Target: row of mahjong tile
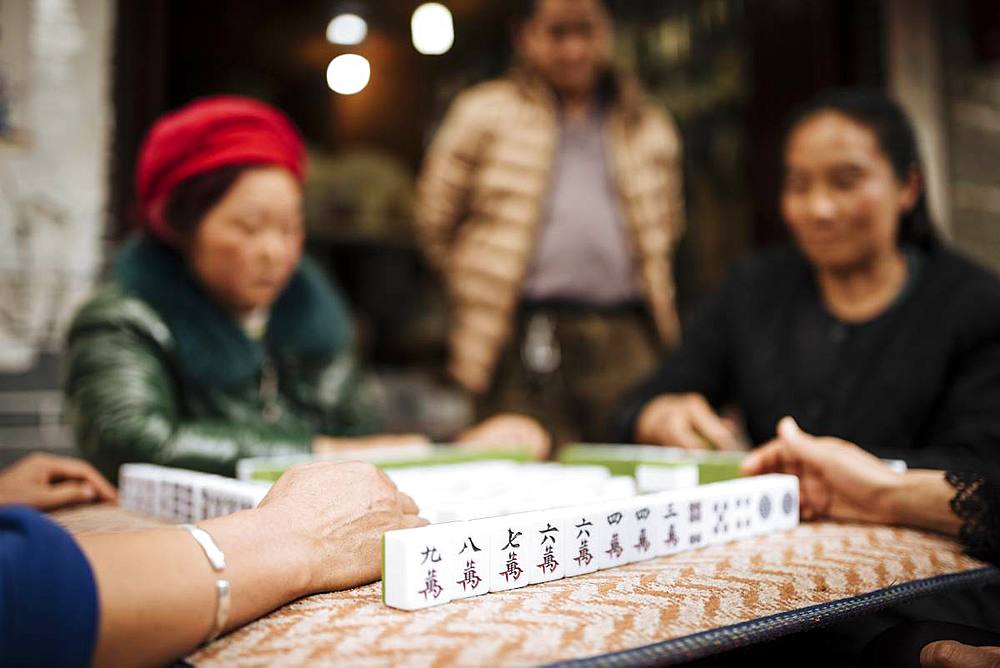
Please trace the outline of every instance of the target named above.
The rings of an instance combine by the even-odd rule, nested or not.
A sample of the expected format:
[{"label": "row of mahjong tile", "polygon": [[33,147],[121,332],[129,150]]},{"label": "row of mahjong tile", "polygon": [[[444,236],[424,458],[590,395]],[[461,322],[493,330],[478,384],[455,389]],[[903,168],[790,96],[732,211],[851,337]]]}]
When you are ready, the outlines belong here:
[{"label": "row of mahjong tile", "polygon": [[[602,500],[636,496],[636,480],[628,476],[612,476],[604,466],[571,466],[552,463],[520,463],[505,461],[479,462],[387,470],[387,474],[400,489],[415,500],[423,517],[433,524],[474,519],[576,505]],[[695,472],[689,477],[696,479]]]},{"label": "row of mahjong tile", "polygon": [[615,567],[633,562],[797,526],[798,522],[798,480],[792,475],[766,475],[592,504],[586,506],[525,513],[389,532],[383,538],[383,601],[393,608],[415,610],[490,592],[497,592]]},{"label": "row of mahjong tile", "polygon": [[[591,466],[568,466],[556,464],[522,464],[504,461],[475,462],[388,471],[389,476],[419,504],[421,515],[433,523],[473,519],[636,495],[635,479],[625,476],[611,476],[606,468]],[[119,472],[122,506],[135,512],[188,522],[211,518],[254,507],[270,489],[268,483],[239,481],[215,475],[148,464],[125,464]],[[671,479],[672,484],[694,484],[696,472],[677,470],[688,473],[689,480]]]},{"label": "row of mahjong tile", "polygon": [[119,473],[119,502],[123,508],[135,512],[183,522],[194,522],[221,516],[256,507],[270,488],[270,484],[239,481],[221,476],[148,464],[126,464],[121,467]]}]

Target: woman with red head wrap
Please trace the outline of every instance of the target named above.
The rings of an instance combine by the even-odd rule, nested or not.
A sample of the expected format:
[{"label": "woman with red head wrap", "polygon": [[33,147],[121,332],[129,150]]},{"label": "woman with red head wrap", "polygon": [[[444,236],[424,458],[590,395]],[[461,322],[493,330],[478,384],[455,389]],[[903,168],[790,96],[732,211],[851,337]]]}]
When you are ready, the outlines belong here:
[{"label": "woman with red head wrap", "polygon": [[[302,183],[306,168],[303,142],[291,122],[279,110],[247,98],[227,96],[201,99],[156,121],[142,145],[138,161],[136,190],[142,230],[118,252],[111,283],[80,311],[70,331],[66,394],[81,450],[112,478],[122,462],[144,461],[233,475],[237,459],[253,456],[323,451],[349,446],[425,440],[422,436],[364,436],[378,432],[379,421],[356,367],[352,351],[350,318],[341,297],[316,266],[303,256]],[[539,427],[509,416],[470,433],[477,440],[529,440],[545,446]]]}]

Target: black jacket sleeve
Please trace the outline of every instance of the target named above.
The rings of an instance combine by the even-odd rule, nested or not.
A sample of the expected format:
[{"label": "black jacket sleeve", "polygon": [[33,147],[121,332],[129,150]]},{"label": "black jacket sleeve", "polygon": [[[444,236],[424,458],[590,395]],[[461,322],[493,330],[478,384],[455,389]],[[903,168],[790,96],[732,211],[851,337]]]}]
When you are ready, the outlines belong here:
[{"label": "black jacket sleeve", "polygon": [[955,351],[949,372],[950,380],[941,398],[940,408],[926,428],[924,439],[926,452],[933,452],[940,461],[918,461],[916,465],[952,470],[977,471],[1000,481],[1000,288],[995,280],[975,282],[956,296],[950,308],[954,309],[952,336]]},{"label": "black jacket sleeve", "polygon": [[995,479],[988,479],[979,474],[948,472],[945,479],[955,488],[956,492],[950,506],[962,522],[959,537],[969,554],[1000,567],[1000,483]]}]

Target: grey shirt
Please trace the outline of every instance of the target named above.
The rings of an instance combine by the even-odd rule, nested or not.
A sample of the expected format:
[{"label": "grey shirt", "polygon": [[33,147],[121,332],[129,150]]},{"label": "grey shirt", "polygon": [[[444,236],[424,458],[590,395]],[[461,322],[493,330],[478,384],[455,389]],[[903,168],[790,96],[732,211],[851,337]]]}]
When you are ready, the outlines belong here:
[{"label": "grey shirt", "polygon": [[533,259],[529,267],[523,290],[526,299],[570,299],[601,305],[610,305],[637,300],[640,296],[633,259],[609,165],[605,142],[605,116],[595,112],[584,121],[569,123],[562,119],[559,144],[554,163],[549,198]]}]

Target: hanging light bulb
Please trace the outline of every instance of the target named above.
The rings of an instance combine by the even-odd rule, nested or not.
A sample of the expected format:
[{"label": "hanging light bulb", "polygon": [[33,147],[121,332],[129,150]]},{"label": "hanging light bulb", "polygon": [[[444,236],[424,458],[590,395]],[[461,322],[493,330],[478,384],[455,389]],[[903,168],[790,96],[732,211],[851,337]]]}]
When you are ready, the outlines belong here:
[{"label": "hanging light bulb", "polygon": [[411,32],[413,44],[417,51],[425,55],[441,55],[449,51],[454,43],[454,26],[451,11],[445,6],[436,2],[421,4],[414,12],[411,19]]},{"label": "hanging light bulb", "polygon": [[367,35],[368,29],[367,23],[361,16],[351,13],[343,13],[336,16],[331,20],[326,29],[326,38],[330,43],[340,45],[356,45],[362,42]]},{"label": "hanging light bulb", "polygon": [[327,70],[327,82],[330,89],[338,94],[347,95],[353,95],[362,91],[368,85],[371,75],[371,68],[368,60],[358,54],[343,54],[333,59],[329,64]]}]

